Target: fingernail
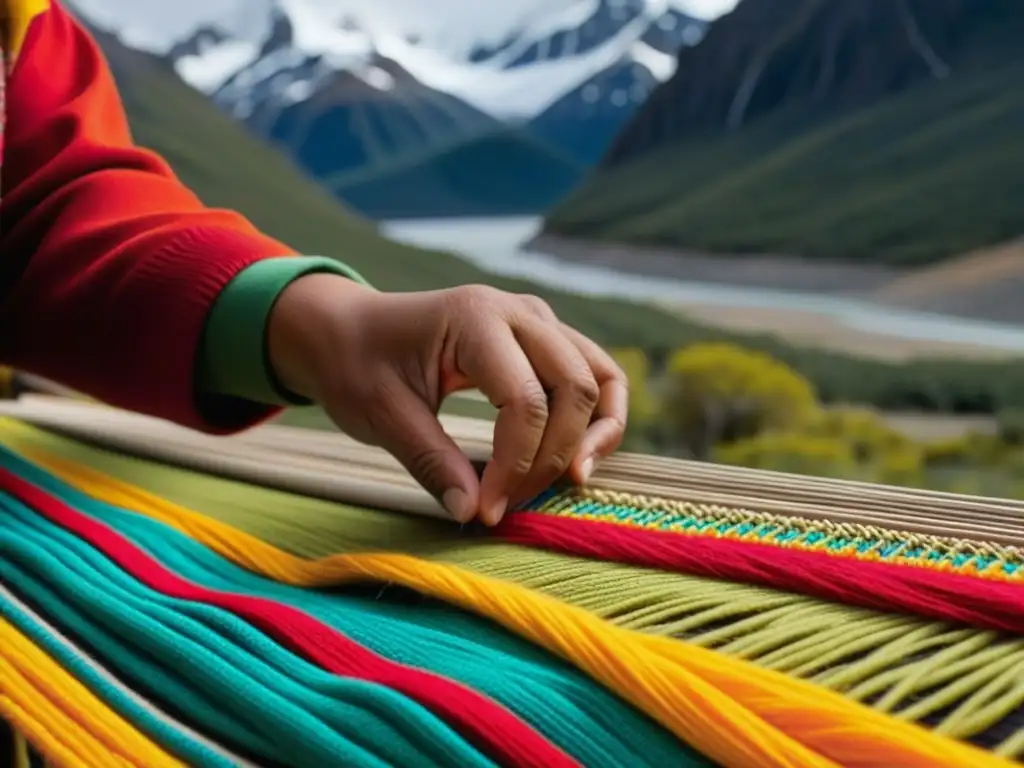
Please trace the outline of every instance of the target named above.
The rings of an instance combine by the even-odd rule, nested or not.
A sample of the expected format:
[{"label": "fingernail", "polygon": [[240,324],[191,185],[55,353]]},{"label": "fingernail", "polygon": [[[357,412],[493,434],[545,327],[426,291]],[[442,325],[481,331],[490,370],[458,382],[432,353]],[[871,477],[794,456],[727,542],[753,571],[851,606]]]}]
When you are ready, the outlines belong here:
[{"label": "fingernail", "polygon": [[452,488],[444,493],[442,499],[443,505],[456,522],[467,522],[472,516],[473,511],[470,506],[470,501],[468,496],[463,490],[456,488]]},{"label": "fingernail", "polygon": [[592,458],[587,458],[582,465],[582,480],[585,485],[588,482],[595,468],[595,460]]},{"label": "fingernail", "polygon": [[492,526],[496,525],[500,522],[507,510],[509,498],[501,498],[487,510],[484,522],[488,525]]}]

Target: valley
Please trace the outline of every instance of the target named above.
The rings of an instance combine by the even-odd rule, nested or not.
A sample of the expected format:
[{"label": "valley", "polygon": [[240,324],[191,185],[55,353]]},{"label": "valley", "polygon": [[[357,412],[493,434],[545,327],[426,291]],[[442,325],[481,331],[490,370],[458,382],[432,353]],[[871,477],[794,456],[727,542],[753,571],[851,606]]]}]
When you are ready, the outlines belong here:
[{"label": "valley", "polygon": [[254,132],[283,149],[303,168],[354,209],[372,218],[498,215],[544,212],[571,191],[586,175],[654,87],[674,73],[678,47],[698,43],[705,24],[677,10],[671,0],[572,0],[528,17],[500,40],[478,42],[465,49],[449,48],[368,27],[352,14],[315,13],[295,0],[263,0],[236,16],[201,24],[185,39],[170,40],[147,51],[166,59],[180,77]]}]

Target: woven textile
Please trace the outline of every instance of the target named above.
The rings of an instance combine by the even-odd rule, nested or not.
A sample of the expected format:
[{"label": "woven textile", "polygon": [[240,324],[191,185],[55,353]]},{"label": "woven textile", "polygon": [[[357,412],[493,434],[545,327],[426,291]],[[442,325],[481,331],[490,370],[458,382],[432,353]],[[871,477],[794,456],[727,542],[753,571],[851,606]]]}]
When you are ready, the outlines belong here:
[{"label": "woven textile", "polygon": [[[331,502],[120,455],[7,420],[0,427],[0,712],[45,757],[57,765],[382,765],[1002,766],[1024,757],[1024,643],[1019,626],[1022,592],[1019,552],[1013,546],[600,491],[551,492],[492,532],[464,529],[439,521]],[[841,582],[844,568],[861,575],[857,590]]]}]

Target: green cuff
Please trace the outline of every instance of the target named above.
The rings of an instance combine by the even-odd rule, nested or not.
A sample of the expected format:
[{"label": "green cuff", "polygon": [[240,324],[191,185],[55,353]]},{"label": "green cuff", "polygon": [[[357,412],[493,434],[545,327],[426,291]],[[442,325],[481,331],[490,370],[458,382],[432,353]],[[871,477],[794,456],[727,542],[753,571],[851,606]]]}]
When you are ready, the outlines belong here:
[{"label": "green cuff", "polygon": [[262,260],[241,271],[220,294],[211,310],[205,327],[198,371],[198,388],[202,394],[227,396],[268,405],[304,405],[309,403],[282,387],[277,381],[269,361],[266,334],[268,318],[279,296],[287,286],[300,277],[313,273],[335,273],[365,284],[365,280],[354,270],[333,259],[321,257],[283,257]]}]

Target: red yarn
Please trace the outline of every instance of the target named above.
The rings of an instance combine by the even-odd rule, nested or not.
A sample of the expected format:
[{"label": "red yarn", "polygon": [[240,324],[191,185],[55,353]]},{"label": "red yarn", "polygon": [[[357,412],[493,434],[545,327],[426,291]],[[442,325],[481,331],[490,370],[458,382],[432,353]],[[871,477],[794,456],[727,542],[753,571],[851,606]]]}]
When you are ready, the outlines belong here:
[{"label": "red yarn", "polygon": [[731,581],[761,585],[868,608],[909,613],[933,619],[966,624],[981,628],[1024,634],[1024,585],[984,579],[904,564],[858,560],[815,551],[789,549],[765,543],[706,537],[638,528],[614,523],[570,518],[526,511],[507,516],[494,532],[510,543]]},{"label": "red yarn", "polygon": [[444,719],[486,754],[503,765],[545,768],[549,766],[574,767],[579,764],[513,714],[477,692],[445,678],[387,660],[295,608],[266,599],[238,595],[207,589],[180,578],[116,531],[78,511],[7,470],[0,468],[0,488],[53,522],[80,536],[141,582],[169,596],[199,602],[229,610],[332,673],[384,685],[415,700]]}]

